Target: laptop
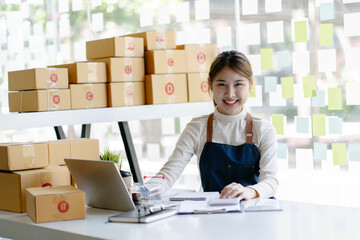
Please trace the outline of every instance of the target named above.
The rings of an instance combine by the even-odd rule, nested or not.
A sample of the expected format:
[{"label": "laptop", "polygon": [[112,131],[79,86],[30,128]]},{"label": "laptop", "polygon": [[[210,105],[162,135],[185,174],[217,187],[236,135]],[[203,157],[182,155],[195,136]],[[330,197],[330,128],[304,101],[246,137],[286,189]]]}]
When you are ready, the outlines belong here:
[{"label": "laptop", "polygon": [[[137,212],[138,222],[148,222],[153,221],[174,215],[177,213],[177,209],[165,209],[155,213],[146,211],[138,211],[115,163],[110,161],[75,159],[64,159],[67,166],[76,183],[77,187],[85,192],[85,196],[86,204],[91,207],[116,210],[127,212]],[[117,221],[120,222],[125,222],[126,218],[122,218]],[[116,218],[110,216],[109,220],[116,221]]]}]

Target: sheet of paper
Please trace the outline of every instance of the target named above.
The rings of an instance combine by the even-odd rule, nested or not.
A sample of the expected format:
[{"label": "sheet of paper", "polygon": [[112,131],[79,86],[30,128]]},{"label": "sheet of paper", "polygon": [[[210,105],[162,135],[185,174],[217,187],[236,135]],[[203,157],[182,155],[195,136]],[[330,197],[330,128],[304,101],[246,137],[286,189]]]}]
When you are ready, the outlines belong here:
[{"label": "sheet of paper", "polygon": [[141,27],[152,26],[153,24],[152,10],[149,6],[140,9],[140,25]]},{"label": "sheet of paper", "polygon": [[282,209],[281,205],[279,201],[275,199],[263,198],[253,198],[255,199],[245,200],[241,201],[242,208],[243,208],[245,212],[249,212],[266,211],[281,211]]},{"label": "sheet of paper", "polygon": [[55,22],[53,21],[48,21],[46,24],[46,37],[49,39],[53,38],[54,36],[55,38]]},{"label": "sheet of paper", "polygon": [[272,48],[263,48],[260,50],[261,56],[261,69],[264,70],[269,70],[273,68],[273,52]]},{"label": "sheet of paper", "polygon": [[286,143],[279,143],[278,141],[278,148],[277,157],[283,159],[287,159],[287,154],[288,148]]},{"label": "sheet of paper", "polygon": [[9,36],[17,36],[21,34],[18,34],[18,33],[22,26],[23,18],[21,11],[7,11],[6,14],[6,22]]},{"label": "sheet of paper", "polygon": [[231,27],[229,26],[225,26],[223,27],[219,27],[216,29],[217,43],[217,47],[219,48],[228,47],[232,46],[232,40]]},{"label": "sheet of paper", "polygon": [[270,92],[269,94],[269,98],[270,106],[286,106],[286,98],[285,100],[282,96],[282,88],[280,84],[277,84],[276,87],[276,92]]},{"label": "sheet of paper", "polygon": [[359,36],[360,34],[360,29],[358,25],[358,24],[360,21],[360,12],[356,12],[358,13],[345,13],[344,16],[344,31],[345,35],[349,37],[354,36]]},{"label": "sheet of paper", "polygon": [[70,62],[71,60],[70,48],[70,44],[66,43],[64,43],[60,45],[60,50],[61,58],[63,62]]},{"label": "sheet of paper", "polygon": [[276,76],[265,76],[264,79],[265,89],[264,91],[268,93],[271,92],[276,92],[277,78]]},{"label": "sheet of paper", "polygon": [[58,12],[61,13],[69,12],[69,0],[60,0],[62,1],[58,1]]},{"label": "sheet of paper", "polygon": [[205,214],[207,213],[226,212],[237,211],[241,211],[241,206],[240,204],[232,205],[209,206],[207,201],[182,201],[180,205],[178,213],[182,214],[197,213],[201,213]]},{"label": "sheet of paper", "polygon": [[74,60],[77,61],[86,61],[86,45],[85,41],[76,41],[78,42],[74,42]]},{"label": "sheet of paper", "polygon": [[317,96],[312,97],[312,106],[315,107],[324,107],[325,105],[325,92],[322,90],[316,90],[316,94],[315,95]]},{"label": "sheet of paper", "polygon": [[92,31],[95,32],[99,32],[104,30],[104,22],[103,13],[101,12],[97,13],[95,13],[91,15],[92,23]]},{"label": "sheet of paper", "polygon": [[250,91],[255,93],[250,96],[250,94],[246,103],[247,106],[254,107],[259,107],[263,106],[262,93],[262,86],[260,85],[253,85],[253,88],[251,88],[256,90],[254,91]]},{"label": "sheet of paper", "polygon": [[258,14],[258,0],[242,0],[242,14],[245,15],[249,15]]},{"label": "sheet of paper", "polygon": [[260,54],[256,54],[254,55],[249,55],[247,56],[249,61],[250,61],[252,68],[254,77],[255,76],[261,75],[261,56]]},{"label": "sheet of paper", "polygon": [[161,131],[163,135],[171,134],[175,134],[175,123],[174,118],[161,118]]},{"label": "sheet of paper", "polygon": [[267,41],[269,44],[272,43],[280,43],[284,42],[284,30],[283,21],[276,21],[274,22],[267,22]]},{"label": "sheet of paper", "polygon": [[333,24],[331,23],[328,23],[324,24],[320,24],[319,27],[319,45],[322,46],[333,46]]},{"label": "sheet of paper", "polygon": [[281,12],[282,10],[282,0],[265,0],[265,13]]},{"label": "sheet of paper", "polygon": [[314,152],[314,159],[323,160],[327,160],[327,144],[324,143],[314,142],[313,146]]},{"label": "sheet of paper", "polygon": [[316,84],[315,77],[314,75],[310,75],[302,78],[303,82],[303,85],[304,97],[307,98],[315,97],[316,95]]},{"label": "sheet of paper", "polygon": [[293,41],[298,42],[307,42],[308,40],[308,19],[304,19],[300,20],[292,20],[293,32]]},{"label": "sheet of paper", "polygon": [[23,39],[21,35],[17,36],[13,35],[9,35],[7,41],[8,42],[7,47],[8,53],[12,54],[17,53],[21,53],[24,49],[24,43]]},{"label": "sheet of paper", "polygon": [[283,77],[279,80],[281,80],[282,92],[282,97],[285,98],[293,98],[294,96],[294,88],[293,77]]},{"label": "sheet of paper", "polygon": [[345,143],[332,143],[332,147],[333,163],[335,165],[339,165],[346,166],[347,164],[346,146]]},{"label": "sheet of paper", "polygon": [[360,82],[347,82],[345,86],[346,94],[345,93],[346,99],[346,105],[360,105],[360,99],[359,95],[360,91]]},{"label": "sheet of paper", "polygon": [[286,50],[284,51],[282,51],[276,52],[277,64],[278,68],[283,68],[291,66],[291,62],[290,51]]},{"label": "sheet of paper", "polygon": [[313,149],[300,148],[296,148],[295,151],[296,165],[296,169],[311,170],[313,169]]},{"label": "sheet of paper", "polygon": [[334,49],[326,49],[322,50],[319,50],[318,53],[318,71],[321,72],[336,72],[336,50]]},{"label": "sheet of paper", "polygon": [[102,5],[102,0],[92,0],[90,1],[91,5],[92,10],[93,9],[97,7]]},{"label": "sheet of paper", "polygon": [[83,0],[72,0],[72,11],[79,11],[84,9],[84,7]]},{"label": "sheet of paper", "polygon": [[245,44],[247,45],[251,45],[260,44],[260,24],[258,23],[253,23],[249,24],[245,24],[241,26],[240,41]]},{"label": "sheet of paper", "polygon": [[351,143],[348,145],[349,149],[349,161],[355,161],[359,162],[360,160],[360,144],[358,143]]},{"label": "sheet of paper", "polygon": [[356,72],[359,68],[360,56],[360,48],[358,47],[354,48],[345,49],[344,54],[345,52],[345,64],[346,70],[350,71],[352,70],[356,70]]},{"label": "sheet of paper", "polygon": [[325,114],[313,114],[312,117],[313,135],[314,136],[325,136],[326,134],[326,127]]},{"label": "sheet of paper", "polygon": [[326,3],[320,4],[320,19],[321,21],[330,20],[334,19],[334,3],[332,2],[328,3]]},{"label": "sheet of paper", "polygon": [[59,33],[60,37],[66,38],[64,37],[70,37],[70,22],[68,14],[63,14],[60,19],[59,24]]},{"label": "sheet of paper", "polygon": [[284,135],[284,115],[282,114],[272,114],[271,116],[271,120],[272,124],[274,127],[277,134],[278,135]]},{"label": "sheet of paper", "polygon": [[342,97],[341,88],[328,88],[328,109],[331,110],[342,110]]},{"label": "sheet of paper", "polygon": [[162,5],[158,7],[157,14],[157,23],[160,24],[169,24],[170,22],[170,16],[169,5]]},{"label": "sheet of paper", "polygon": [[305,75],[309,73],[310,71],[310,56],[309,51],[294,51],[296,52],[292,52],[292,61],[293,65],[292,70],[293,70],[293,74],[300,74]]},{"label": "sheet of paper", "polygon": [[181,3],[176,3],[176,21],[177,23],[188,22],[190,20],[189,3],[190,2],[179,2]]},{"label": "sheet of paper", "polygon": [[297,133],[304,133],[306,134],[310,132],[310,117],[303,117],[295,116],[296,130]]},{"label": "sheet of paper", "polygon": [[303,85],[299,83],[295,83],[293,87],[294,87],[294,98],[293,102],[294,106],[301,106],[302,108],[307,107],[311,108],[311,98],[305,98],[303,92],[304,92],[303,87]]},{"label": "sheet of paper", "polygon": [[343,119],[339,117],[330,117],[328,118],[329,134],[339,135],[342,135],[342,129]]},{"label": "sheet of paper", "polygon": [[209,0],[197,0],[199,1],[195,1],[195,20],[205,20],[211,18],[209,17],[210,15],[209,4]]}]

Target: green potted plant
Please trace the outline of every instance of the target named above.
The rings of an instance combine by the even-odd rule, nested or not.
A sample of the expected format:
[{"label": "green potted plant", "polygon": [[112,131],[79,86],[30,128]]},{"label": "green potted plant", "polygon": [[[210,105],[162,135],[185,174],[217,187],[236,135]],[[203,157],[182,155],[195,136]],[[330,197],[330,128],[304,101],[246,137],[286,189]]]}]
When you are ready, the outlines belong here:
[{"label": "green potted plant", "polygon": [[117,166],[124,181],[126,185],[130,187],[132,184],[132,177],[131,172],[121,170],[123,158],[122,157],[122,151],[118,152],[112,151],[107,147],[101,155],[100,153],[100,160],[106,161],[110,161],[114,162]]}]

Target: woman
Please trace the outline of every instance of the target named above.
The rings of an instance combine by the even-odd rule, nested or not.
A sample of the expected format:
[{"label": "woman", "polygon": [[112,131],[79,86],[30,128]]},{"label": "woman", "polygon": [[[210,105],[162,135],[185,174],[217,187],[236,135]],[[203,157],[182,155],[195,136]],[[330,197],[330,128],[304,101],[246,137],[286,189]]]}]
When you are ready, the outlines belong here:
[{"label": "woman", "polygon": [[154,178],[149,182],[161,182],[163,192],[169,189],[179,177],[186,165],[194,154],[198,156],[202,187],[204,191],[220,191],[220,198],[230,198],[249,199],[257,197],[273,197],[278,187],[276,159],[277,151],[277,143],[275,130],[268,122],[254,115],[250,114],[244,105],[247,100],[249,92],[254,83],[252,73],[251,64],[245,55],[236,51],[228,51],[218,55],[211,65],[208,81],[212,92],[215,109],[214,113],[193,119],[186,127],[180,137],[172,154],[157,176],[165,176],[165,180],[158,178]]}]

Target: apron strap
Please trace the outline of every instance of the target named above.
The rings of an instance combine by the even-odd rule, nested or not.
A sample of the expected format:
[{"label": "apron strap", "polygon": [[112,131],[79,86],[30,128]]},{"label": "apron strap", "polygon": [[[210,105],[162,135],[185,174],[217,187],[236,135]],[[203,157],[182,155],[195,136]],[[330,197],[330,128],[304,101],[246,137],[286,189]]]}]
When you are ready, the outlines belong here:
[{"label": "apron strap", "polygon": [[250,113],[247,113],[246,118],[246,142],[247,144],[251,144],[253,143],[252,139],[253,135],[252,128],[252,119]]},{"label": "apron strap", "polygon": [[213,125],[213,121],[214,113],[211,113],[209,116],[207,124],[207,142],[212,142]]}]

